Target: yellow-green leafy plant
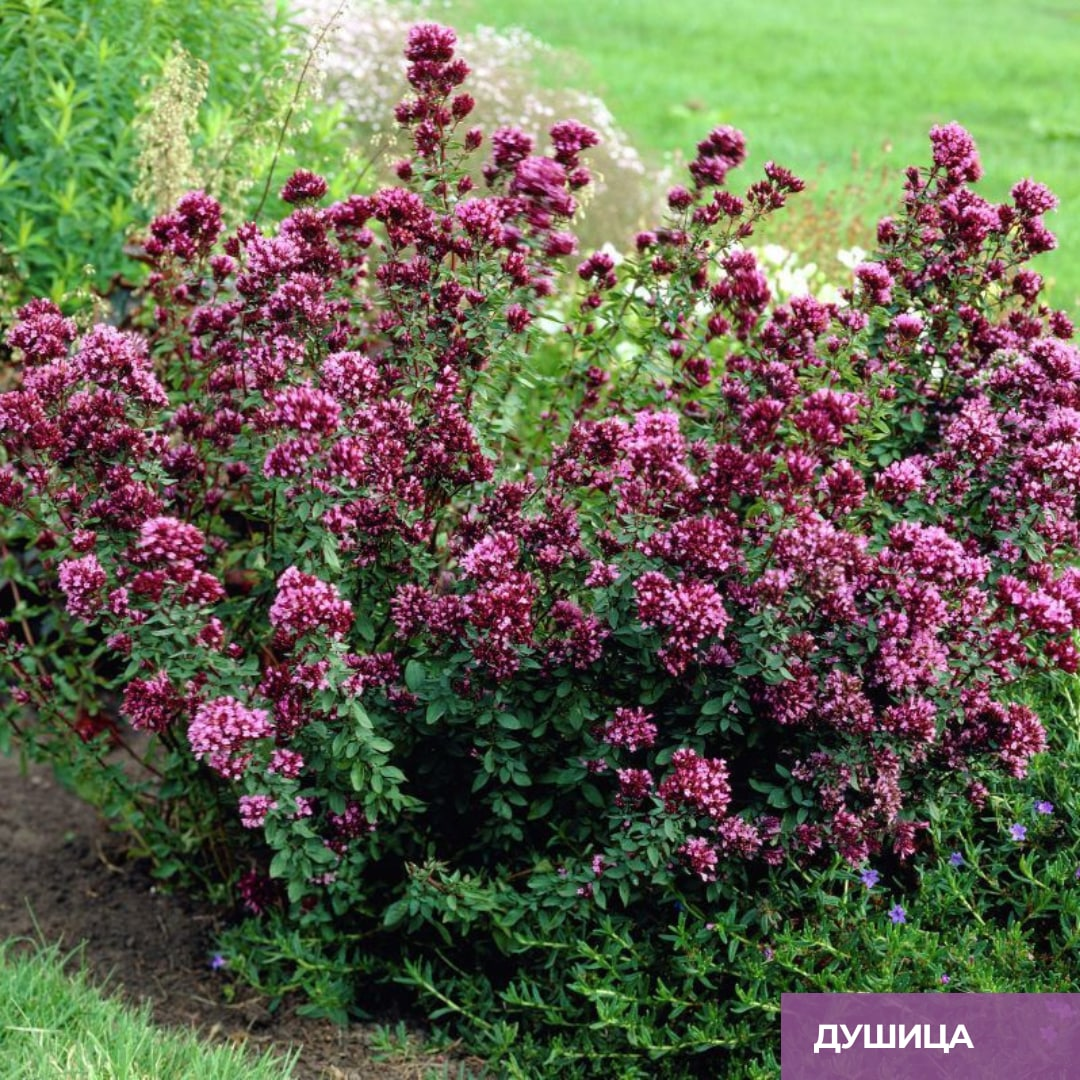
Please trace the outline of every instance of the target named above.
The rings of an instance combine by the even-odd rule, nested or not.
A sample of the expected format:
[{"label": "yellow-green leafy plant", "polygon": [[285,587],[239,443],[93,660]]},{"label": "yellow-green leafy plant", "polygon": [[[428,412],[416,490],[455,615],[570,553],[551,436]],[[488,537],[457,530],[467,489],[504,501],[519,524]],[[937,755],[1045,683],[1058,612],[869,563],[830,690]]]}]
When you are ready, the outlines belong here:
[{"label": "yellow-green leafy plant", "polygon": [[[151,0],[0,0],[0,239],[2,288],[9,301],[45,294],[57,301],[86,280],[89,265],[98,290],[107,291],[112,280],[132,268],[124,244],[152,215],[134,203],[140,135],[147,146],[148,126],[133,123],[147,94],[159,117],[168,91],[189,80],[186,104],[172,104],[177,131],[159,125],[150,139],[158,164],[173,156],[173,168],[189,153],[179,135],[192,133],[191,109],[198,94],[190,78],[204,65],[206,104],[221,129],[224,119],[250,112],[253,102],[267,114],[273,114],[283,94],[286,72],[303,52],[303,37],[284,9],[255,0],[186,0],[182,3],[156,3]],[[185,76],[177,46],[191,58]],[[178,174],[170,181],[174,192],[185,189]],[[251,157],[243,157],[236,167],[250,169]],[[158,90],[152,89],[166,65],[165,77]],[[164,204],[171,201],[163,187],[157,192]],[[164,180],[160,169],[154,171],[154,184]]]}]

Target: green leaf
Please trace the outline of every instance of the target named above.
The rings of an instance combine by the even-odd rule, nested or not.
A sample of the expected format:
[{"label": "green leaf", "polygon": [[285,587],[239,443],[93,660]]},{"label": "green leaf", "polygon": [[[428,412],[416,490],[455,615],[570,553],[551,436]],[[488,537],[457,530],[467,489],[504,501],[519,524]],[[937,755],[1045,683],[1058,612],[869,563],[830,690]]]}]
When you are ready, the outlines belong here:
[{"label": "green leaf", "polygon": [[273,857],[270,864],[268,872],[271,878],[283,878],[287,876],[291,865],[291,852],[288,850],[279,850]]},{"label": "green leaf", "polygon": [[408,901],[405,899],[401,899],[389,905],[384,912],[383,921],[383,926],[388,929],[399,925],[405,918],[408,912]]},{"label": "green leaf", "polygon": [[415,693],[419,692],[426,682],[426,673],[423,664],[419,661],[415,659],[410,659],[405,666],[404,676],[407,689],[411,692]]},{"label": "green leaf", "polygon": [[581,794],[586,801],[597,808],[604,808],[606,803],[602,795],[595,785],[590,783],[581,784],[580,790]]},{"label": "green leaf", "polygon": [[367,790],[368,782],[368,770],[366,765],[362,762],[355,762],[350,771],[350,782],[354,791],[361,792]]}]

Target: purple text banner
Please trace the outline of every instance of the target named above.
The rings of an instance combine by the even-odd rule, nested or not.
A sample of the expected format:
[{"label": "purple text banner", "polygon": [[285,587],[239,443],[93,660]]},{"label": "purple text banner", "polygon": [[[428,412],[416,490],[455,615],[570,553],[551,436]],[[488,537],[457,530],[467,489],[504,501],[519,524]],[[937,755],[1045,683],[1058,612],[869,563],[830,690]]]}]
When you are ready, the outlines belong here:
[{"label": "purple text banner", "polygon": [[1080,995],[1060,994],[783,994],[781,1002],[781,1080],[932,1080],[950,1078],[988,1080],[1077,1080],[1080,1076]]}]

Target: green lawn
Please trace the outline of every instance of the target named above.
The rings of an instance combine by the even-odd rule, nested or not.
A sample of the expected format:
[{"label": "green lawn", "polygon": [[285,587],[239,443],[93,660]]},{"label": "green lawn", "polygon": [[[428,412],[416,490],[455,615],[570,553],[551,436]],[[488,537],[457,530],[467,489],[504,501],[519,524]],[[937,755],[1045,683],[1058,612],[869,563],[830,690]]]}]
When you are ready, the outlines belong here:
[{"label": "green lawn", "polygon": [[[732,123],[747,132],[752,157],[743,173],[749,183],[762,162],[771,158],[811,179],[825,166],[820,188],[841,188],[860,175],[887,162],[896,170],[928,158],[926,135],[932,124],[956,119],[970,129],[979,143],[986,172],[981,189],[986,198],[1003,199],[1014,181],[1028,175],[1049,184],[1062,200],[1062,210],[1049,219],[1062,246],[1038,268],[1056,281],[1053,299],[1075,310],[1080,302],[1080,6],[1073,0],[1020,4],[1007,0],[906,0],[902,3],[813,0],[574,0],[453,0],[432,14],[464,30],[481,23],[501,27],[521,25],[549,44],[573,50],[582,60],[573,80],[582,89],[598,92],[642,150],[688,150],[714,123]],[[875,215],[887,207],[880,197],[869,208]]]},{"label": "green lawn", "polygon": [[0,943],[0,1080],[288,1080],[292,1071],[291,1062],[266,1055],[259,1058],[236,1045],[209,1045],[188,1032],[166,1031],[152,1026],[147,1009],[133,1010],[104,995],[91,986],[77,960],[73,964],[53,946],[24,948],[30,943],[10,940]]}]

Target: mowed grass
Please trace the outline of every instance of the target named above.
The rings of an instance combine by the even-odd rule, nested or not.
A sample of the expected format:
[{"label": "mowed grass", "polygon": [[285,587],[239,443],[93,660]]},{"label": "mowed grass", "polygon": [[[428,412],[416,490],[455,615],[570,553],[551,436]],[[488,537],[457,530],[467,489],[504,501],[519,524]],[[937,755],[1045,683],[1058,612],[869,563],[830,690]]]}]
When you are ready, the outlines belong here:
[{"label": "mowed grass", "polygon": [[189,1033],[162,1030],[153,1026],[146,1010],[134,1010],[106,997],[90,985],[76,958],[66,957],[55,947],[30,947],[28,942],[10,940],[0,943],[0,1080],[289,1080],[292,1064],[279,1058],[258,1057],[235,1045],[208,1045]]},{"label": "mowed grass", "polygon": [[773,159],[818,184],[819,195],[841,190],[886,166],[896,175],[887,195],[873,181],[861,213],[879,216],[899,193],[903,167],[928,162],[927,133],[933,124],[956,120],[968,128],[978,141],[986,174],[979,189],[988,200],[1004,200],[1015,180],[1029,175],[1051,186],[1063,204],[1048,220],[1061,241],[1059,250],[1043,258],[1037,268],[1054,283],[1052,298],[1059,306],[1080,310],[1080,3],[1070,0],[1018,4],[1011,0],[906,0],[902,3],[823,0],[452,0],[433,12],[441,20],[465,30],[481,23],[498,27],[521,26],[555,47],[572,50],[582,61],[571,72],[576,88],[598,93],[639,147],[657,154],[678,150],[692,155],[695,142],[717,123],[733,124],[746,132],[752,157],[732,186],[752,181],[765,160]]}]

